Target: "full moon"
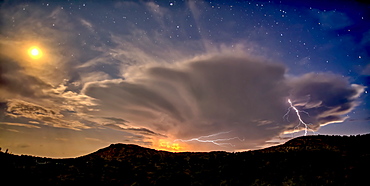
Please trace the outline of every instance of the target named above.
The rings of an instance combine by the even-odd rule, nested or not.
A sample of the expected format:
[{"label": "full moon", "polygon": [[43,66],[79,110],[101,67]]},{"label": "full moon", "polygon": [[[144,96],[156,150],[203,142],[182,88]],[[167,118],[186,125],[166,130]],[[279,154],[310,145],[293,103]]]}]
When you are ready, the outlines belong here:
[{"label": "full moon", "polygon": [[30,48],[29,47],[28,53],[30,57],[34,59],[38,59],[42,57],[42,52],[38,47],[34,46]]}]

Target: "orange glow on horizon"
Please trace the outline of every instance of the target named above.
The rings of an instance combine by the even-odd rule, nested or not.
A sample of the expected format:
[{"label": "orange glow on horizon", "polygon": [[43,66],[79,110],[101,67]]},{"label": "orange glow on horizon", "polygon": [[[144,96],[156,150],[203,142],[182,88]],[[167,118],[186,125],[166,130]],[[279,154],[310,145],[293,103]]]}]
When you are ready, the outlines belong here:
[{"label": "orange glow on horizon", "polygon": [[158,141],[157,148],[155,149],[159,150],[163,150],[173,152],[177,152],[184,151],[185,149],[182,143],[180,146],[180,143],[175,143],[169,140],[161,139],[159,139]]}]

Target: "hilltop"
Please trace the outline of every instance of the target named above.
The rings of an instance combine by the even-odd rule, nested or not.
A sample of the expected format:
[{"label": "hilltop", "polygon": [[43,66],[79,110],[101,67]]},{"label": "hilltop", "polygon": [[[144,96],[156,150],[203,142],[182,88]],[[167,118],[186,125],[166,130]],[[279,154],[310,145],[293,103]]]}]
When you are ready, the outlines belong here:
[{"label": "hilltop", "polygon": [[260,150],[232,153],[219,151],[215,152],[189,152],[175,153],[151,149],[129,144],[113,144],[90,154],[76,158],[62,159],[55,159],[13,155],[0,152],[0,165],[4,172],[1,180],[6,183],[25,184],[40,183],[54,185],[88,184],[111,185],[361,185],[366,182],[369,174],[370,156],[370,150],[367,143],[370,139],[370,134],[358,136],[306,136],[295,138],[281,145]]}]

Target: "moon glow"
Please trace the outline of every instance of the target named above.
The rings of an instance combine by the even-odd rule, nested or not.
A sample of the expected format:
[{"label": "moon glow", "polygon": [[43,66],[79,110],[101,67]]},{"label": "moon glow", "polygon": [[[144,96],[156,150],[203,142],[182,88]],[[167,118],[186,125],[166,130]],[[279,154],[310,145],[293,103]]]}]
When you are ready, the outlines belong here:
[{"label": "moon glow", "polygon": [[30,57],[34,59],[38,59],[42,57],[42,52],[38,47],[34,46],[30,48],[29,47],[28,53]]}]

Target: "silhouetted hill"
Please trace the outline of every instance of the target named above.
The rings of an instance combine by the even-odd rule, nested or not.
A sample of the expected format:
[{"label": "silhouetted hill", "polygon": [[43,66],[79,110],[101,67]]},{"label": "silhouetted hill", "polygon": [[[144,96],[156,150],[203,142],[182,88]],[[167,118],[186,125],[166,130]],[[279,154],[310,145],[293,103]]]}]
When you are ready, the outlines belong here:
[{"label": "silhouetted hill", "polygon": [[370,140],[370,134],[358,136],[305,136],[293,139],[284,144],[260,150],[234,153],[220,152],[196,153],[190,152],[174,153],[146,148],[135,145],[113,144],[88,155],[69,159],[55,159],[13,155],[0,152],[0,166],[4,173],[0,174],[3,183],[16,184],[26,184],[72,185],[83,184],[108,185],[365,185],[369,174],[370,156],[370,150],[367,144]]}]

